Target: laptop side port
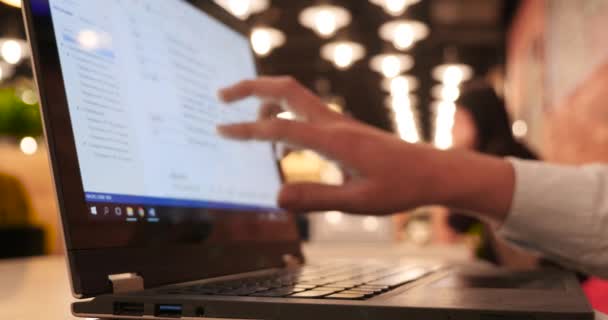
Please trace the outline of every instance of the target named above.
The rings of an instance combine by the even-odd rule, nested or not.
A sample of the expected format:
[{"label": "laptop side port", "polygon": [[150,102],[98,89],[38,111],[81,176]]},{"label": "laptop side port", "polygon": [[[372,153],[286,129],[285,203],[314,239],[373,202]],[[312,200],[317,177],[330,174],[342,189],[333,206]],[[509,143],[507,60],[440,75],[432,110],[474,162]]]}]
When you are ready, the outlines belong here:
[{"label": "laptop side port", "polygon": [[115,302],[114,305],[114,315],[140,316],[144,316],[144,304],[142,303],[120,302]]},{"label": "laptop side port", "polygon": [[155,307],[155,316],[158,317],[175,318],[179,318],[182,316],[182,312],[183,310],[182,305],[172,304],[157,304]]}]

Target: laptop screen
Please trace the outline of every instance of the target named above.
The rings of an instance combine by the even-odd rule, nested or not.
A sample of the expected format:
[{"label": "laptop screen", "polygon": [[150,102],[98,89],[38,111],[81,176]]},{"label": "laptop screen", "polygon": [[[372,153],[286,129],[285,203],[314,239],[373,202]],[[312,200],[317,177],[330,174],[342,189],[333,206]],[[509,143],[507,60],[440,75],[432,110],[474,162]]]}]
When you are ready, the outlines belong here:
[{"label": "laptop screen", "polygon": [[235,142],[220,138],[215,129],[218,124],[255,120],[260,102],[251,99],[229,106],[223,105],[217,98],[218,89],[256,76],[255,62],[247,38],[185,1],[104,0],[98,1],[50,0],[50,7],[84,192],[91,219],[118,220],[128,223],[155,223],[179,219],[180,215],[205,215],[204,209],[276,212],[276,196],[281,184],[281,178],[271,144],[258,142]]}]

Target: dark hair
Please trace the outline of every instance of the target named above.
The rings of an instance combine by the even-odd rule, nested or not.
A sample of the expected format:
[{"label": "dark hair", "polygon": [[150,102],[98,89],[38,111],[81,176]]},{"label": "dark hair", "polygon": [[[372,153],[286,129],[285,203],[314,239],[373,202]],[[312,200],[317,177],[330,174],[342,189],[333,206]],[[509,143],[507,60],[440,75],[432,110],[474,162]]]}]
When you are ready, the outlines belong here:
[{"label": "dark hair", "polygon": [[474,122],[476,129],[476,150],[481,153],[499,156],[511,156],[526,159],[537,159],[536,155],[528,148],[524,145],[516,140],[511,129],[511,125],[504,101],[498,96],[493,88],[487,85],[465,91],[457,102],[458,107],[468,111]]}]

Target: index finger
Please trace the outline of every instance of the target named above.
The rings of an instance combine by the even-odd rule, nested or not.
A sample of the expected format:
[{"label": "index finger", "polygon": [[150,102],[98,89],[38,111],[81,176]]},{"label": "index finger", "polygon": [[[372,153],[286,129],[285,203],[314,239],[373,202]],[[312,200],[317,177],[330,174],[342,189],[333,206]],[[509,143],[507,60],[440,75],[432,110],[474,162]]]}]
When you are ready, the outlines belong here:
[{"label": "index finger", "polygon": [[283,142],[301,148],[311,149],[320,153],[330,158],[350,164],[348,151],[346,150],[329,135],[327,131],[317,125],[309,123],[279,119],[271,119],[254,122],[224,125],[218,126],[218,131],[221,135],[231,139],[244,140],[257,140],[277,142]]},{"label": "index finger", "polygon": [[254,96],[264,100],[271,100],[308,121],[315,122],[329,120],[334,116],[333,112],[315,95],[292,78],[290,77],[261,77],[254,80],[248,80],[242,81],[233,86],[224,89],[220,91],[220,97],[226,102],[234,102],[249,97]]}]

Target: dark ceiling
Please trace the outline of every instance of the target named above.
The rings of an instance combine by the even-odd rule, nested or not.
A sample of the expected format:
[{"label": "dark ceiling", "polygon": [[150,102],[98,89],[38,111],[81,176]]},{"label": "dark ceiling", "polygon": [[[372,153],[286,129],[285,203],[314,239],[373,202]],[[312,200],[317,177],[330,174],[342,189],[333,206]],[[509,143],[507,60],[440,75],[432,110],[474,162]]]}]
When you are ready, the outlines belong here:
[{"label": "dark ceiling", "polygon": [[[347,71],[338,71],[330,63],[320,59],[319,48],[325,42],[309,30],[298,24],[298,15],[302,9],[315,3],[314,1],[273,0],[273,9],[252,19],[252,23],[265,23],[282,30],[287,34],[287,43],[262,61],[262,72],[269,74],[288,74],[294,76],[309,87],[315,89],[319,79],[326,79],[330,81],[333,94],[345,97],[347,110],[355,117],[376,126],[387,129],[392,127],[383,101],[387,94],[380,89],[381,75],[370,70],[369,63],[370,57],[392,47],[378,37],[378,30],[382,24],[392,18],[379,7],[366,0],[335,0],[331,2],[347,8],[353,16],[353,23],[336,37],[349,37],[363,44],[367,50],[367,57]],[[456,51],[459,60],[474,67],[476,76],[483,76],[493,66],[503,64],[505,56],[505,32],[517,5],[517,1],[509,0],[424,0],[409,8],[404,17],[425,22],[431,29],[430,36],[416,45],[409,53],[415,57],[415,67],[409,73],[417,77],[421,85],[415,93],[419,100],[418,109],[425,137],[429,137],[431,115],[428,108],[432,101],[430,94],[431,88],[435,83],[431,76],[432,68],[443,62],[446,50]]]},{"label": "dark ceiling", "polygon": [[[287,39],[286,44],[261,61],[261,71],[266,74],[279,75],[292,75],[313,90],[319,89],[319,83],[330,83],[332,94],[341,96],[345,99],[347,111],[357,118],[375,126],[389,130],[392,126],[384,102],[386,95],[380,88],[381,76],[369,69],[369,58],[391,47],[379,38],[378,30],[381,25],[392,18],[379,7],[366,0],[333,0],[332,2],[348,9],[354,17],[351,25],[339,32],[336,37],[348,37],[363,44],[367,50],[367,57],[346,71],[338,71],[328,62],[321,59],[319,52],[321,45],[326,42],[298,23],[298,15],[303,8],[314,4],[318,1],[272,0],[272,7],[267,11],[250,18],[251,24],[268,24],[285,32]],[[430,76],[433,67],[443,62],[446,50],[455,49],[459,60],[474,67],[476,76],[483,76],[491,67],[504,63],[505,53],[505,32],[519,1],[513,0],[423,0],[408,9],[404,17],[425,22],[430,28],[431,32],[428,38],[420,42],[409,52],[415,58],[415,67],[409,73],[417,77],[421,85],[415,93],[419,100],[418,109],[424,135],[430,138],[431,118],[429,106],[432,101],[430,94],[431,88],[435,83]],[[0,36],[24,36],[19,10],[0,4]],[[26,69],[20,72],[30,74]]]}]

